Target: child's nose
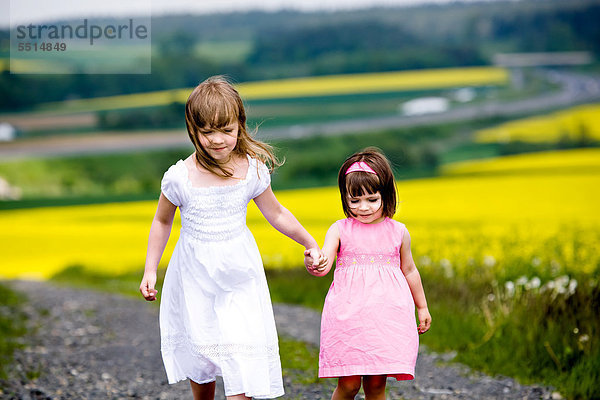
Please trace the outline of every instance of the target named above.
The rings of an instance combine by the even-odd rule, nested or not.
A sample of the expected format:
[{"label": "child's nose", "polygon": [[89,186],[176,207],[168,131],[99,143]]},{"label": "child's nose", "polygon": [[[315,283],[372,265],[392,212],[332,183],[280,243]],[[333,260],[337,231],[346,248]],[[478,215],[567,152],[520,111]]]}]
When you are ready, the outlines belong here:
[{"label": "child's nose", "polygon": [[219,132],[217,133],[216,133],[211,137],[211,141],[214,143],[223,143],[224,141],[223,134]]}]

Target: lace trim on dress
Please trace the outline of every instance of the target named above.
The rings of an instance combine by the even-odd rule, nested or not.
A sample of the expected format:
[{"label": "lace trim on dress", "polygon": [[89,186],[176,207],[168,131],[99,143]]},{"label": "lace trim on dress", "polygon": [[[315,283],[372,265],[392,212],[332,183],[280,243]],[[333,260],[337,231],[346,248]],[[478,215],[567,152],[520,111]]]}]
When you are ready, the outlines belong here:
[{"label": "lace trim on dress", "polygon": [[230,186],[225,186],[228,190],[219,192],[209,196],[204,195],[200,193],[192,193],[192,199],[187,206],[181,209],[182,225],[182,232],[197,240],[214,242],[228,240],[238,236],[244,232],[246,228],[247,197],[246,190],[244,185],[234,185]]},{"label": "lace trim on dress", "polygon": [[400,267],[401,262],[399,253],[393,253],[387,254],[348,254],[338,255],[336,263],[336,268],[339,269],[353,267],[366,267],[381,266]]},{"label": "lace trim on dress", "polygon": [[189,338],[185,336],[168,336],[161,339],[161,351],[165,353],[173,352],[178,349],[182,348],[192,353],[192,355],[204,357],[210,359],[225,360],[234,358],[261,359],[266,358],[279,357],[279,350],[277,345],[263,345],[241,344],[234,343],[232,344],[203,344],[195,343]]}]

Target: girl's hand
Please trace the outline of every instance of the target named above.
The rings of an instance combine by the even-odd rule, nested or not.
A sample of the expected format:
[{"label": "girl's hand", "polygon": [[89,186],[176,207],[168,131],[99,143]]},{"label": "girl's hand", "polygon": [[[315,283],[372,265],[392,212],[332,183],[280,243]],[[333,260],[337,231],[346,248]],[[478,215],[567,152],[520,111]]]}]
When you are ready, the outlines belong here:
[{"label": "girl's hand", "polygon": [[144,275],[139,289],[146,301],[152,301],[156,300],[156,296],[158,291],[154,289],[156,282],[156,273],[145,273]]},{"label": "girl's hand", "polygon": [[432,319],[427,307],[423,308],[418,309],[418,313],[419,323],[418,330],[419,334],[422,334],[428,331],[430,327],[431,323],[431,319]]},{"label": "girl's hand", "polygon": [[325,268],[327,264],[327,258],[322,252],[319,248],[311,248],[305,250],[304,253],[305,258],[304,260],[305,266],[309,273],[317,273],[322,272]]}]

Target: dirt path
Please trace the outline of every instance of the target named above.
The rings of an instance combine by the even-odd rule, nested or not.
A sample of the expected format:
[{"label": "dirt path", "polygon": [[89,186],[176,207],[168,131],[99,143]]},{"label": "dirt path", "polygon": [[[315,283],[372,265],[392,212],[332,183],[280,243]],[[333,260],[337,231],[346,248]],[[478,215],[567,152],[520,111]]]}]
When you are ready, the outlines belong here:
[{"label": "dirt path", "polygon": [[[168,386],[160,355],[160,343],[158,325],[158,307],[143,301],[111,294],[58,287],[45,283],[16,281],[8,283],[14,288],[27,294],[29,302],[26,308],[34,333],[27,338],[27,348],[17,353],[12,379],[5,384],[0,393],[1,399],[176,399],[191,398],[187,381]],[[560,398],[556,393],[553,398],[550,389],[537,386],[523,386],[509,378],[493,378],[473,372],[459,365],[445,363],[452,355],[439,355],[421,351],[417,366],[417,378],[410,382],[396,382],[390,379],[388,399],[541,399]],[[274,307],[279,334],[318,345],[320,317],[319,313],[302,307],[278,304]],[[323,384],[303,385],[294,382],[288,377],[284,377],[286,399],[329,399],[334,384],[334,380],[322,380]],[[223,398],[222,382],[218,381],[216,398]]]}]

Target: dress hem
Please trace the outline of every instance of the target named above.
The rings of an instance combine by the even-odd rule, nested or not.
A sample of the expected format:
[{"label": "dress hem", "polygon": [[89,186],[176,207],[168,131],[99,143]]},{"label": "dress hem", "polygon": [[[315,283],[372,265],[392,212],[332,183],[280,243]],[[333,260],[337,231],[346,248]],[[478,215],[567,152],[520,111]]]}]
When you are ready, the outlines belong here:
[{"label": "dress hem", "polygon": [[318,376],[320,378],[336,378],[344,376],[382,375],[394,378],[399,381],[404,380],[413,380],[415,376],[413,368],[402,367],[397,367],[382,369],[381,367],[367,368],[363,366],[349,366],[343,367],[320,368]]},{"label": "dress hem", "polygon": [[[272,394],[264,395],[254,395],[250,393],[246,392],[242,393],[228,393],[230,394],[225,393],[226,396],[231,396],[241,394],[243,394],[248,397],[259,399],[270,399],[280,397],[284,395],[286,391],[282,390],[283,391],[276,392]],[[193,378],[186,375],[186,376],[174,378],[175,379],[168,379],[168,383],[171,385],[186,380],[190,380],[198,384],[205,384],[210,383],[216,381],[216,377],[202,381],[196,380]],[[216,376],[222,377],[222,375],[218,374]]]}]

